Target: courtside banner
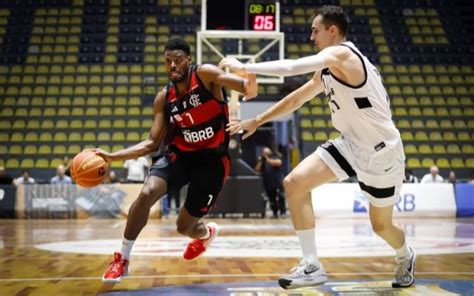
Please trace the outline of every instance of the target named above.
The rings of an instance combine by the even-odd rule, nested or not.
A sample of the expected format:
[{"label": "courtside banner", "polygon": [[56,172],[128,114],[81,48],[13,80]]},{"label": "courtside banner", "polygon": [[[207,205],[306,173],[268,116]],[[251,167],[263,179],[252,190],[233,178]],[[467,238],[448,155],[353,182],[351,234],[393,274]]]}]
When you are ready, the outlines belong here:
[{"label": "courtside banner", "polygon": [[456,184],[456,196],[457,212],[456,217],[474,217],[474,184]]},{"label": "courtside banner", "polygon": [[[17,193],[16,213],[18,218],[36,219],[53,218],[61,219],[70,218],[123,218],[127,216],[130,207],[139,194],[143,185],[139,184],[112,184],[108,185],[100,185],[90,189],[86,189],[76,185],[25,185],[19,186]],[[160,203],[156,203],[150,210],[150,218],[160,218]]]},{"label": "courtside banner", "polygon": [[[454,193],[454,188],[452,184],[404,184],[401,190],[399,202],[395,205],[394,216],[405,217],[455,217],[456,213],[456,203]],[[369,201],[364,195],[357,183],[336,183],[321,186],[312,191],[313,206],[316,217],[345,217],[349,218],[367,216],[369,207]]]}]

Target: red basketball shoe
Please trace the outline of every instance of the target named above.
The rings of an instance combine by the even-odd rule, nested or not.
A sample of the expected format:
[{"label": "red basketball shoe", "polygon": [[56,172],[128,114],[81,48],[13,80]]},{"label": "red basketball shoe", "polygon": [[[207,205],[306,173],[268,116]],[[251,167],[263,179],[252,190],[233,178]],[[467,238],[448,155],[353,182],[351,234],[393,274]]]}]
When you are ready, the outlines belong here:
[{"label": "red basketball shoe", "polygon": [[206,250],[217,236],[218,234],[218,226],[216,223],[212,222],[205,225],[208,227],[210,233],[210,237],[207,239],[203,240],[197,239],[193,239],[187,246],[183,254],[183,258],[186,260],[194,260],[201,256]]},{"label": "red basketball shoe", "polygon": [[122,254],[119,252],[115,252],[114,255],[114,259],[110,264],[107,270],[104,274],[102,278],[102,281],[108,283],[118,283],[120,282],[122,277],[128,276],[128,267],[129,261],[123,258]]}]

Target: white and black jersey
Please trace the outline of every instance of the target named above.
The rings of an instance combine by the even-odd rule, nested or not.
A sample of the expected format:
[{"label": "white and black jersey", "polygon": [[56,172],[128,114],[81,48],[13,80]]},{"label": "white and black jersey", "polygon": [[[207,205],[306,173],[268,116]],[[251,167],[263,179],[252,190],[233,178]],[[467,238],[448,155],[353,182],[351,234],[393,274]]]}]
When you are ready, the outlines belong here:
[{"label": "white and black jersey", "polygon": [[346,46],[360,58],[364,69],[365,79],[360,85],[354,86],[349,85],[341,80],[332,73],[327,68],[321,71],[321,79],[324,85],[328,101],[329,106],[332,111],[332,118],[333,126],[348,140],[363,150],[369,152],[375,152],[387,146],[395,146],[399,142],[400,134],[391,119],[391,114],[389,97],[382,83],[382,80],[379,72],[361,52],[356,48],[352,42],[344,42],[340,46]]},{"label": "white and black jersey", "polygon": [[321,73],[321,77],[332,113],[332,121],[335,128],[341,132],[341,137],[330,140],[319,147],[316,152],[340,181],[352,177],[357,177],[361,189],[374,206],[383,207],[392,205],[399,200],[399,194],[404,177],[405,157],[400,134],[391,119],[390,102],[378,71],[358,49],[350,42],[344,42],[341,46],[346,46],[360,58],[364,68],[365,79],[360,85],[354,86],[349,85],[341,80],[325,68]]}]

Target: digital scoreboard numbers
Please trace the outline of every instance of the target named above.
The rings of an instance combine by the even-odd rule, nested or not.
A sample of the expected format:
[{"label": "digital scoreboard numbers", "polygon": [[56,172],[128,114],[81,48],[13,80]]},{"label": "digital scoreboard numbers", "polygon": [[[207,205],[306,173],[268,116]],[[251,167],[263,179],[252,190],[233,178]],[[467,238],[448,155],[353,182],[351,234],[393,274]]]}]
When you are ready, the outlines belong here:
[{"label": "digital scoreboard numbers", "polygon": [[276,3],[254,3],[253,1],[249,1],[247,7],[247,16],[248,22],[247,21],[248,29],[256,31],[275,31],[276,23]]}]

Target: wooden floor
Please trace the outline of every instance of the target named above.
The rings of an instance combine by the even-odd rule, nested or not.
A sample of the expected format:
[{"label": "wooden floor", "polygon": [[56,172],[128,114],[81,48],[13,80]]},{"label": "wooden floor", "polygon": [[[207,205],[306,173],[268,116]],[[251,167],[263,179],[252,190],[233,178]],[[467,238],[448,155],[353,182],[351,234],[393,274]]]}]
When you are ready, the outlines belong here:
[{"label": "wooden floor", "polygon": [[[214,243],[222,251],[210,252],[194,262],[186,262],[179,257],[182,247],[176,248],[176,244],[183,245],[188,241],[177,234],[174,227],[175,218],[164,220],[150,220],[137,242],[131,262],[131,276],[117,285],[103,284],[100,279],[111,258],[111,251],[119,246],[125,224],[123,220],[0,220],[0,295],[92,295],[113,291],[134,291],[147,288],[191,284],[275,281],[280,274],[284,274],[296,262],[299,250],[289,219],[212,219],[222,226],[220,234]],[[321,260],[332,281],[390,280],[393,275],[393,251],[371,232],[367,219],[349,220],[339,219],[317,221],[317,239]],[[404,228],[409,239],[418,250],[417,279],[465,280],[474,281],[474,219],[408,219],[399,221]],[[263,238],[277,239],[281,237],[283,241],[279,242],[282,248],[270,243],[261,242]],[[245,247],[242,253],[237,246],[232,244],[233,240]],[[282,257],[272,251],[279,252],[287,246],[287,250]],[[253,242],[236,240],[240,238],[254,238]],[[263,254],[256,249],[270,247]],[[52,249],[57,245],[65,250]],[[382,253],[377,256],[378,248]],[[165,239],[165,244],[158,244]]]}]

